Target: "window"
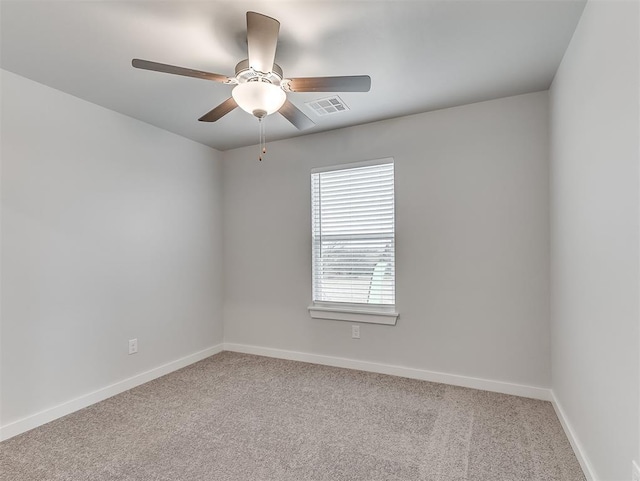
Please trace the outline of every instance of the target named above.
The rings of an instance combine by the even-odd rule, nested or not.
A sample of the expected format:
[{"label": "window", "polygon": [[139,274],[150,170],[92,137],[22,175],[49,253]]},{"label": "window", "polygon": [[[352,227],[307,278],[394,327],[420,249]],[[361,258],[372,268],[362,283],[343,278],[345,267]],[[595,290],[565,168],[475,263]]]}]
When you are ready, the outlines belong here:
[{"label": "window", "polygon": [[312,170],[311,177],[312,207],[312,305],[309,309],[312,317],[318,317],[353,321],[395,324],[397,316],[395,312],[395,234],[394,201],[394,167],[393,158]]}]

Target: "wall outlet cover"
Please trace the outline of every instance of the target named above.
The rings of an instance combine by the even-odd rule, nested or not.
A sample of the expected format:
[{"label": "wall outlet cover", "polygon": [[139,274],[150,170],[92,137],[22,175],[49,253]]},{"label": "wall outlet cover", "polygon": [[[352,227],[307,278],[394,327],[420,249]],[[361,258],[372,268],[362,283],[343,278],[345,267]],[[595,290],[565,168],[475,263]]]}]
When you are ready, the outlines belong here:
[{"label": "wall outlet cover", "polygon": [[360,337],[360,326],[356,325],[352,325],[352,339],[359,339]]},{"label": "wall outlet cover", "polygon": [[129,340],[129,355],[137,353],[138,349],[137,339],[138,338]]}]

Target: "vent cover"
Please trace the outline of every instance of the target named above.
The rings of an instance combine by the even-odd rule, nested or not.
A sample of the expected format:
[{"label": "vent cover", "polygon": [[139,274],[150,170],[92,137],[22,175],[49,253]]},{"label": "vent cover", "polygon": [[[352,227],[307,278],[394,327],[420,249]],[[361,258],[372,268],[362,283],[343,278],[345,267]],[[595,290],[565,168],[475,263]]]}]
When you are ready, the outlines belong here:
[{"label": "vent cover", "polygon": [[344,102],[340,97],[336,96],[332,96],[305,103],[311,108],[312,108],[317,115],[322,116],[343,112],[349,110],[348,106]]}]

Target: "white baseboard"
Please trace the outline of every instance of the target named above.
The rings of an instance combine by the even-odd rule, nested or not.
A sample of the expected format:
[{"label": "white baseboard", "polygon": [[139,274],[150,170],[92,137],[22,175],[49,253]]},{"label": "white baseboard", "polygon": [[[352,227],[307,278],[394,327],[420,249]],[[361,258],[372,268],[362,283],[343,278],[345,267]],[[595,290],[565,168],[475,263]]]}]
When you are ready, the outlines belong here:
[{"label": "white baseboard", "polygon": [[557,416],[570,443],[581,467],[587,481],[599,481],[592,466],[583,448],[569,422],[563,409],[552,390],[551,393],[552,398],[551,401]]},{"label": "white baseboard", "polygon": [[471,377],[378,363],[321,355],[249,345],[230,343],[224,343],[224,350],[264,356],[312,363],[391,375],[483,390],[524,397],[547,401],[552,401],[550,389]]},{"label": "white baseboard", "polygon": [[218,353],[223,350],[223,343],[181,358],[136,375],[79,397],[0,427],[0,442],[69,414],[145,383]]}]

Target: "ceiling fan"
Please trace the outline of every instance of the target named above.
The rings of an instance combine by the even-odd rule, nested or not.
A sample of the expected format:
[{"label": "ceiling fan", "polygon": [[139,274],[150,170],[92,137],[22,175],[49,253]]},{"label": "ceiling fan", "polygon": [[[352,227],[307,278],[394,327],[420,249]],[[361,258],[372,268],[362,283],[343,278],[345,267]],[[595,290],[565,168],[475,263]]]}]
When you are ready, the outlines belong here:
[{"label": "ceiling fan", "polygon": [[[248,58],[236,64],[234,77],[138,59],[131,60],[133,67],[143,69],[215,81],[234,86],[232,96],[197,120],[207,122],[215,122],[238,106],[260,120],[277,111],[300,130],[311,127],[315,124],[310,118],[287,99],[287,92],[366,92],[370,90],[371,80],[368,75],[327,77],[285,78],[281,67],[274,63],[280,25],[279,20],[254,12],[247,12],[247,32]],[[264,133],[261,127],[261,148]]]}]

